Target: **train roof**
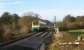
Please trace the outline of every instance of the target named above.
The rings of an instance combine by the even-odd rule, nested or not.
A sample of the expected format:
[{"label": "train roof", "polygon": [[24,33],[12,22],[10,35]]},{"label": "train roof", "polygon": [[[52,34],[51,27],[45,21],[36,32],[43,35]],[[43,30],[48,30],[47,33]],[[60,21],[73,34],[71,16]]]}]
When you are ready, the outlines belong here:
[{"label": "train roof", "polygon": [[53,24],[48,20],[39,19],[39,21],[40,21],[44,22],[48,24]]}]

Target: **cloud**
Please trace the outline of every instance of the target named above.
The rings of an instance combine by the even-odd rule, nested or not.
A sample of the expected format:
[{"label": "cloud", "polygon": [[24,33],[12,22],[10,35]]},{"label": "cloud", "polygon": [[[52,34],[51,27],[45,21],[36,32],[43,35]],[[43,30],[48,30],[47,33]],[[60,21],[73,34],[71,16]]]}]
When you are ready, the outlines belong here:
[{"label": "cloud", "polygon": [[31,9],[27,11],[25,10],[22,12],[33,12],[39,14],[40,14],[41,18],[46,19],[50,19],[48,20],[55,21],[53,20],[54,18],[55,15],[57,19],[57,21],[62,21],[65,16],[69,14],[71,14],[73,16],[79,16],[84,15],[84,10],[78,9],[73,10],[75,9],[72,10],[70,9],[61,10],[63,9],[59,10],[61,9]]},{"label": "cloud", "polygon": [[0,14],[1,14],[6,11],[11,12],[11,11],[14,12],[16,10],[17,12],[16,8],[17,9],[21,8],[19,6],[22,2],[22,0],[0,0]]},{"label": "cloud", "polygon": [[0,5],[4,5],[8,4],[6,5],[11,4],[19,4],[23,2],[19,0],[0,0]]},{"label": "cloud", "polygon": [[21,0],[0,0],[0,2],[10,2],[19,1],[23,1]]},{"label": "cloud", "polygon": [[[33,12],[38,14],[42,17],[39,18],[46,19],[47,19],[51,21],[54,21],[54,16],[56,16],[57,20],[58,21],[62,21],[64,17],[65,16],[69,14],[71,14],[73,16],[77,16],[84,15],[84,10],[82,9],[72,9],[74,10],[70,9],[64,9],[66,10],[62,9],[20,9],[22,10],[14,11],[12,10],[8,12],[12,13],[16,13],[20,15],[20,16],[24,14],[25,13],[29,12]],[[8,11],[5,9],[1,9],[0,12],[1,15],[1,12]],[[1,7],[1,6],[0,5],[0,7]],[[5,11],[2,11],[3,10]]]}]

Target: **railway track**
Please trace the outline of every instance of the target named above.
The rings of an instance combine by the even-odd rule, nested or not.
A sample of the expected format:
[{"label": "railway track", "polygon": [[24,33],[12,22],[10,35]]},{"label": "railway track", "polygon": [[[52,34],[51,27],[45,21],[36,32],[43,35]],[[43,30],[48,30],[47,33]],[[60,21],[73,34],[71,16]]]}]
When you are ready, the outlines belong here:
[{"label": "railway track", "polygon": [[40,37],[41,38],[45,37],[48,33],[49,32],[47,32],[43,33]]},{"label": "railway track", "polygon": [[36,33],[28,33],[30,34],[26,34],[26,36],[22,36],[18,38],[19,37],[16,38],[15,36],[16,39],[11,40],[6,42],[1,43],[0,46],[3,46],[13,43],[22,39],[24,39],[28,37],[30,37]]},{"label": "railway track", "polygon": [[34,35],[30,37],[36,37],[40,36],[43,32],[39,32],[41,33],[37,33]]},{"label": "railway track", "polygon": [[13,40],[10,41],[2,44],[1,43],[0,48],[3,47],[5,47],[6,45],[6,47],[10,45],[11,44],[16,43],[25,39],[27,39],[27,40],[32,38],[37,37],[43,38],[47,33],[48,32],[41,32],[37,33],[32,33],[28,34],[24,37]]}]

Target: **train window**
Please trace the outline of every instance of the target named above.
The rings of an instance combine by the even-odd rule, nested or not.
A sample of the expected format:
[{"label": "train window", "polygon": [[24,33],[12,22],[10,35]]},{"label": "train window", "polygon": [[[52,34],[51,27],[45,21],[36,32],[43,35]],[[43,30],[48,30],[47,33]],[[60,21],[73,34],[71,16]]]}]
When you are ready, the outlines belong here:
[{"label": "train window", "polygon": [[33,25],[37,25],[39,24],[35,22],[34,24],[33,22]]},{"label": "train window", "polygon": [[33,25],[38,25],[38,22],[32,22]]}]

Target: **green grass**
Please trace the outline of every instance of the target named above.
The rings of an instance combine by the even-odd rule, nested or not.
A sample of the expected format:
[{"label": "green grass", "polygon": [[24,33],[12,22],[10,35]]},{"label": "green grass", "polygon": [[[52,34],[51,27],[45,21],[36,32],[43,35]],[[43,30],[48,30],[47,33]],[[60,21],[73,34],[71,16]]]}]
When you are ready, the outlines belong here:
[{"label": "green grass", "polygon": [[70,30],[66,31],[68,32],[75,35],[84,35],[84,29],[77,29],[75,30]]},{"label": "green grass", "polygon": [[65,32],[67,32],[73,36],[75,37],[73,38],[76,38],[81,35],[84,37],[84,29],[76,29],[74,30],[69,30]]},{"label": "green grass", "polygon": [[68,32],[84,32],[84,29],[77,29],[75,30],[68,30]]}]

